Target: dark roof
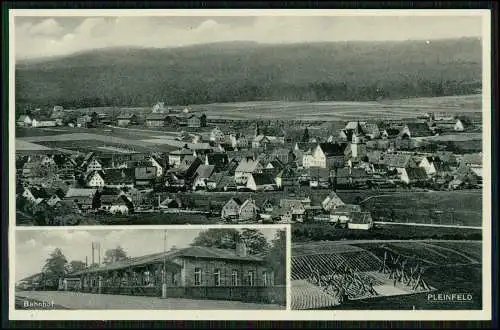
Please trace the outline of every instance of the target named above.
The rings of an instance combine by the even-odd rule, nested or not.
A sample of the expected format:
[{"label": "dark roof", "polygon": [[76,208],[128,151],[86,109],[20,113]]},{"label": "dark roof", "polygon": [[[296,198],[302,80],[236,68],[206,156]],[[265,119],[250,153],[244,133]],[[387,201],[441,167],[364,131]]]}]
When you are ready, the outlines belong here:
[{"label": "dark roof", "polygon": [[264,185],[275,184],[275,182],[273,176],[268,174],[269,173],[255,173],[253,174],[252,175],[256,185]]},{"label": "dark roof", "polygon": [[155,172],[157,171],[156,167],[150,166],[146,167],[135,167],[134,170],[134,175],[136,180],[151,180],[155,178],[157,173]]},{"label": "dark roof", "polygon": [[106,184],[117,184],[130,183],[134,183],[134,179],[135,169],[131,168],[124,168],[122,169],[107,169],[104,173],[104,179]]},{"label": "dark roof", "polygon": [[412,168],[406,168],[406,172],[410,180],[421,180],[426,179],[428,178],[426,173],[425,169],[419,167],[416,167]]},{"label": "dark roof", "polygon": [[235,203],[240,206],[244,203],[239,199],[240,198],[234,197],[232,198],[228,201],[228,202],[232,200],[235,202],[237,202]]},{"label": "dark roof", "polygon": [[196,176],[198,177],[205,178],[209,178],[212,174],[215,168],[215,166],[213,165],[201,165],[197,168],[196,172]]},{"label": "dark roof", "polygon": [[311,167],[310,169],[309,167],[309,175],[313,178],[317,178],[328,179],[330,176],[330,170],[326,168]]},{"label": "dark roof", "polygon": [[101,266],[101,267],[84,270],[68,275],[73,276],[82,275],[88,273],[114,270],[154,263],[160,263],[166,260],[171,265],[181,266],[176,264],[173,260],[180,257],[187,257],[208,259],[231,260],[257,262],[263,262],[263,258],[251,255],[241,256],[237,255],[235,250],[198,246],[191,246],[186,248],[151,254],[139,257],[131,258],[121,261]]},{"label": "dark roof", "polygon": [[29,189],[35,199],[41,198],[43,199],[51,197],[50,196],[50,194],[43,188],[32,187]]},{"label": "dark roof", "polygon": [[319,145],[320,147],[327,157],[330,156],[344,156],[344,152],[346,148],[347,144],[333,143],[320,143]]},{"label": "dark roof", "polygon": [[386,128],[385,131],[387,133],[388,137],[397,137],[400,133],[402,128],[398,127],[388,127],[390,128]]},{"label": "dark roof", "polygon": [[221,168],[230,162],[229,161],[227,154],[218,152],[214,152],[216,153],[210,153],[205,156],[208,158],[209,165],[214,165],[218,168]]},{"label": "dark roof", "polygon": [[131,113],[121,113],[121,114],[117,116],[117,118],[118,120],[123,119],[128,119],[128,120],[132,119],[137,116],[136,115]]},{"label": "dark roof", "polygon": [[160,113],[151,113],[153,114],[149,114],[146,118],[147,121],[152,121],[156,120],[157,121],[161,120],[163,121],[167,119],[168,115]]},{"label": "dark roof", "polygon": [[432,133],[426,123],[408,123],[407,126],[409,130],[412,137],[428,136],[432,135]]},{"label": "dark roof", "polygon": [[394,153],[386,153],[388,154],[383,154],[380,159],[381,163],[391,167],[402,168],[407,167],[410,163],[412,159],[412,155],[408,154]]},{"label": "dark roof", "polygon": [[372,222],[372,218],[370,212],[352,212],[351,215],[351,221],[352,223],[361,224],[366,224]]}]

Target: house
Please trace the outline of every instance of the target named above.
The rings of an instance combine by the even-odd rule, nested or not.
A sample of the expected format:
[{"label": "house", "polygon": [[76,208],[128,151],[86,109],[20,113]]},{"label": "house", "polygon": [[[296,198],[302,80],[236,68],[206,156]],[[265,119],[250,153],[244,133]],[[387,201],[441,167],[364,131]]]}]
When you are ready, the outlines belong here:
[{"label": "house", "polygon": [[236,134],[230,134],[229,137],[229,141],[231,144],[232,148],[239,149],[246,149],[248,146],[249,142],[247,138],[243,135],[238,133]]},{"label": "house", "polygon": [[258,213],[258,208],[256,205],[254,200],[250,198],[247,198],[241,205],[239,209],[239,220],[245,221],[247,220],[251,220],[256,218]]},{"label": "house", "polygon": [[[403,133],[405,133],[403,130],[403,127],[397,126],[390,126],[382,131],[381,133],[381,137],[384,139],[394,139],[403,138]],[[410,137],[406,134],[404,136],[405,138],[409,138]]]},{"label": "house", "polygon": [[103,171],[102,170],[100,171],[93,171],[88,174],[85,180],[87,186],[90,187],[98,188],[103,187],[105,186],[105,182],[104,178],[105,176]]},{"label": "house", "polygon": [[239,216],[240,206],[241,208],[242,202],[237,198],[231,198],[223,207],[221,213],[221,218],[225,220],[232,219],[237,219]]},{"label": "house", "polygon": [[253,191],[272,191],[277,189],[277,186],[273,176],[267,173],[251,173],[248,177],[246,185],[247,188]]},{"label": "house", "polygon": [[351,204],[344,204],[346,205],[341,205],[336,208],[329,210],[329,214],[328,221],[335,224],[347,227],[347,225],[352,219],[352,214],[355,212],[361,212],[361,208],[359,205]]},{"label": "house", "polygon": [[149,115],[148,115],[145,120],[146,126],[151,127],[161,127],[165,126],[168,120],[168,116],[164,114],[160,113],[153,113]]},{"label": "house", "polygon": [[206,127],[207,123],[207,119],[205,114],[192,114],[187,117],[187,123],[188,127],[193,128],[195,128]]},{"label": "house", "polygon": [[274,208],[274,204],[271,200],[267,199],[261,204],[261,208],[260,209],[267,213],[269,213],[273,212]]},{"label": "house", "polygon": [[166,169],[166,165],[164,161],[163,160],[159,158],[154,156],[147,157],[151,163],[151,165],[155,167],[156,169],[156,176],[158,177],[162,177]]},{"label": "house", "polygon": [[[141,294],[147,295],[153,293],[154,296],[161,297],[162,285],[167,284],[167,298],[235,300],[254,302],[270,302],[285,304],[286,288],[280,289],[274,287],[274,272],[267,264],[263,257],[250,254],[244,242],[239,240],[234,249],[223,249],[200,246],[192,246],[182,249],[172,248],[168,251],[156,253],[101,265],[65,275],[64,278],[70,278],[73,284],[70,289],[85,292],[106,293],[112,292],[125,293],[127,288],[134,287],[148,289]],[[62,285],[61,290],[70,290],[69,286]],[[272,298],[269,297],[270,292],[279,292],[272,294]],[[266,291],[265,286],[273,290]]]},{"label": "house", "polygon": [[36,205],[40,204],[42,202],[49,199],[51,197],[46,190],[46,189],[34,187],[25,187],[22,196],[28,200],[30,202]]},{"label": "house", "polygon": [[104,194],[100,196],[100,203],[99,210],[105,211],[111,214],[116,214],[127,215],[133,212],[133,205],[131,201],[123,194],[117,195],[112,194],[108,195]]},{"label": "house", "polygon": [[135,183],[135,177],[134,179],[135,169],[133,168],[123,168],[119,169],[109,169],[105,170],[104,175],[105,187],[114,188],[133,188]]},{"label": "house", "polygon": [[178,150],[172,151],[169,155],[168,160],[169,166],[175,167],[179,167],[184,159],[189,156],[196,156],[196,152],[193,150],[189,149],[186,147],[183,148]]},{"label": "house", "polygon": [[407,183],[405,184],[424,182],[428,180],[428,177],[426,172],[424,168],[418,167],[407,167],[409,168],[397,169],[401,181]]},{"label": "house", "polygon": [[313,167],[309,168],[309,177],[310,179],[309,184],[311,188],[329,188],[331,183],[330,178],[330,170],[325,168],[316,167]]},{"label": "house", "polygon": [[152,113],[168,113],[168,109],[165,109],[164,102],[157,102],[152,108]]},{"label": "house", "polygon": [[169,172],[166,174],[165,181],[165,186],[171,188],[175,189],[176,191],[180,190],[184,190],[186,187],[186,180],[182,177],[173,172]]},{"label": "house", "polygon": [[410,138],[431,136],[433,134],[432,133],[429,127],[426,123],[420,122],[415,122],[413,123],[409,123],[404,126],[401,134],[404,136],[405,134]]},{"label": "house", "polygon": [[326,212],[339,207],[345,205],[345,204],[339,196],[333,191],[322,201],[321,205]]},{"label": "house", "polygon": [[398,169],[402,169],[410,167],[418,167],[418,165],[414,158],[412,154],[404,153],[386,153],[380,156],[379,162],[384,165],[390,170]]},{"label": "house", "polygon": [[116,117],[116,121],[118,126],[122,126],[123,127],[137,124],[137,117],[135,114],[129,113],[125,113],[125,112]]},{"label": "house", "polygon": [[197,169],[195,175],[194,174],[193,190],[196,190],[200,188],[207,188],[207,183],[209,179],[213,173],[215,169],[215,165],[199,165]]},{"label": "house", "polygon": [[98,157],[93,157],[87,162],[89,163],[84,162],[84,165],[86,173],[94,172],[95,171],[99,171],[103,170],[103,167],[101,163],[97,158]]},{"label": "house", "polygon": [[237,184],[242,185],[246,185],[250,175],[256,173],[262,173],[263,169],[262,165],[257,161],[249,157],[243,159],[239,162],[238,166],[235,171],[235,180]]},{"label": "house", "polygon": [[271,145],[277,146],[285,143],[285,141],[284,137],[272,136],[260,135],[258,135],[253,138],[252,143],[252,148],[257,149],[262,147],[262,148],[266,149]]},{"label": "house", "polygon": [[80,210],[84,211],[88,211],[96,207],[98,203],[98,198],[97,189],[93,188],[69,188],[65,195],[63,200],[71,200],[75,202],[78,206]]},{"label": "house", "polygon": [[221,129],[218,127],[214,127],[210,132],[210,141],[216,142],[219,143],[224,141],[225,140],[225,136]]},{"label": "house", "polygon": [[92,114],[94,115],[84,115],[77,118],[77,123],[76,121],[77,127],[91,128],[97,126],[98,115],[95,113]]},{"label": "house", "polygon": [[298,171],[291,166],[287,166],[276,175],[275,180],[276,183],[278,188],[285,187],[297,186],[299,183],[299,178],[297,172]]},{"label": "house", "polygon": [[135,186],[139,188],[142,187],[151,187],[154,183],[157,177],[157,168],[153,166],[139,166],[134,168],[134,175],[135,183],[134,181]]},{"label": "house", "polygon": [[207,190],[213,191],[218,189],[220,183],[222,179],[226,174],[227,176],[227,172],[216,172],[214,171],[210,177],[206,180],[206,186]]},{"label": "house", "polygon": [[352,212],[351,215],[351,219],[348,223],[348,229],[368,230],[372,228],[373,226],[373,220],[370,212]]},{"label": "house", "polygon": [[31,124],[31,126],[35,128],[38,127],[53,127],[57,126],[56,121],[52,119],[43,117],[39,117],[37,118],[33,118]]},{"label": "house", "polygon": [[229,160],[227,154],[223,153],[215,152],[213,153],[207,153],[205,156],[205,165],[212,165],[215,167],[215,171],[220,171],[226,168],[229,163]]},{"label": "house", "polygon": [[276,148],[278,149],[274,149],[271,153],[271,157],[274,158],[278,159],[282,164],[287,164],[295,160],[295,156],[292,150],[285,148]]},{"label": "house", "polygon": [[280,205],[281,218],[282,222],[288,223],[299,222],[303,222],[304,220],[306,210],[301,200],[299,199],[280,199]]},{"label": "house", "polygon": [[219,191],[236,191],[237,189],[237,184],[236,184],[234,176],[231,175],[227,173],[223,173],[225,174],[222,176],[217,184],[216,189]]},{"label": "house", "polygon": [[159,209],[163,209],[164,210],[168,209],[173,210],[179,210],[183,208],[183,204],[181,200],[178,198],[167,197],[167,198],[162,201],[159,205]]},{"label": "house", "polygon": [[19,127],[30,127],[32,124],[33,119],[32,119],[30,115],[21,115],[16,122],[16,125]]},{"label": "house", "polygon": [[313,167],[328,168],[340,167],[344,165],[345,160],[345,156],[344,154],[346,146],[345,144],[331,143],[321,143],[316,146],[313,152],[307,152],[303,154],[303,158],[302,165],[305,168]]}]

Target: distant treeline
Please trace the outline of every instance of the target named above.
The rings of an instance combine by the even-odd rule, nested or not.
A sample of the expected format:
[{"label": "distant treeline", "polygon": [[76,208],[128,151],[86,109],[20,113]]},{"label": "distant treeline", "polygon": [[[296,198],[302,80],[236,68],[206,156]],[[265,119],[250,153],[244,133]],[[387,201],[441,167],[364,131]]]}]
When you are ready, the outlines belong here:
[{"label": "distant treeline", "polygon": [[371,101],[381,99],[391,99],[471,94],[481,88],[481,42],[476,39],[434,41],[431,47],[422,42],[382,43],[334,43],[279,45],[251,45],[233,48],[223,44],[170,49],[150,49],[128,50],[121,49],[101,50],[77,54],[62,58],[19,64],[16,70],[16,103],[21,109],[30,104],[40,107],[52,107],[55,103],[70,108],[115,106],[150,106],[159,101],[163,101],[169,105],[180,105],[252,101]]}]

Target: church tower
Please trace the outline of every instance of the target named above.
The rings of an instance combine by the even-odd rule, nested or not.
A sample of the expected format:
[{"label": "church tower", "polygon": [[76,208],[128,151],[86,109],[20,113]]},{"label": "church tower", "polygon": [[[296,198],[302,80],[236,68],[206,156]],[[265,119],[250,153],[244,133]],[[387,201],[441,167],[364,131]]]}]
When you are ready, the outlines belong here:
[{"label": "church tower", "polygon": [[259,124],[257,121],[254,134],[255,137],[260,135],[260,131]]},{"label": "church tower", "polygon": [[351,155],[353,159],[359,160],[366,156],[367,154],[365,139],[364,132],[358,120],[356,127],[353,132],[352,136],[351,147]]}]

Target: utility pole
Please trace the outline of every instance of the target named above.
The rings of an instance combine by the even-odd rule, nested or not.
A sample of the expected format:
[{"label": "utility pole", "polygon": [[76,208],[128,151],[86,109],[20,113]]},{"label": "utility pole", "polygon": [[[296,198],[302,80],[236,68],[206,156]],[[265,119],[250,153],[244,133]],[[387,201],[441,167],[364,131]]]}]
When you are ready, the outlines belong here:
[{"label": "utility pole", "polygon": [[167,236],[167,232],[168,231],[164,230],[164,236],[163,241],[164,244],[163,249],[164,253],[163,266],[162,286],[162,298],[165,299],[167,298],[167,285],[166,280],[167,276],[166,269],[166,250]]}]

